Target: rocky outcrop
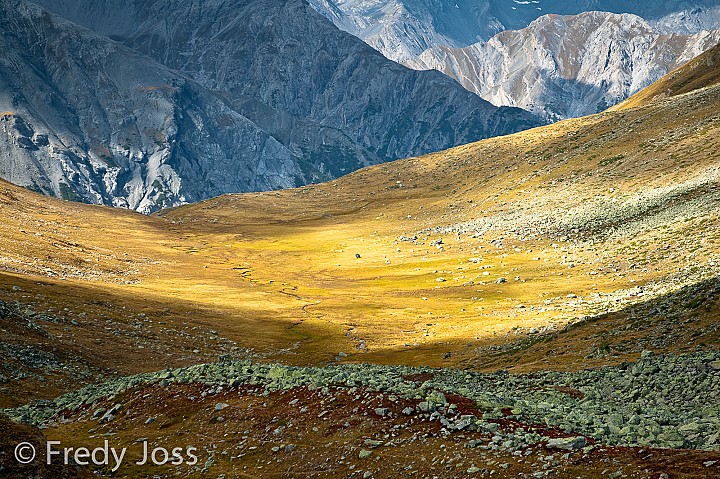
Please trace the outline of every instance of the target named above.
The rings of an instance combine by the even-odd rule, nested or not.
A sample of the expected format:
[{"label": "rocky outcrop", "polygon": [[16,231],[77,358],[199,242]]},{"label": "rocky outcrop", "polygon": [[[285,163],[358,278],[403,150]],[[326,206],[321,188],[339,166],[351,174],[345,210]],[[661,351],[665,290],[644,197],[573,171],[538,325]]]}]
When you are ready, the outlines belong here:
[{"label": "rocky outcrop", "polygon": [[[501,370],[491,374],[482,374],[466,370],[417,368],[360,364],[347,364],[317,368],[237,361],[225,356],[219,362],[137,375],[93,384],[50,401],[46,400],[2,411],[13,419],[36,425],[48,425],[75,411],[84,411],[84,418],[110,423],[125,405],[116,402],[111,408],[98,408],[97,404],[135,388],[153,384],[163,388],[173,384],[202,384],[219,390],[247,386],[259,387],[267,395],[275,391],[288,391],[303,388],[337,393],[347,390],[355,394],[362,390],[381,391],[413,402],[401,414],[425,421],[436,422],[447,431],[484,431],[492,435],[491,449],[520,451],[544,441],[548,449],[572,451],[585,447],[589,436],[601,444],[613,445],[718,450],[720,429],[718,394],[720,390],[719,353],[657,356],[646,350],[637,362],[570,373],[548,371],[515,375]],[[505,435],[496,423],[500,419],[559,428],[572,436],[558,438],[520,431]],[[466,397],[477,407],[477,413],[458,415],[451,401]],[[378,417],[398,414],[385,407],[373,410]],[[383,443],[372,440],[363,443],[373,449]],[[431,378],[425,381],[413,381],[420,375]]]}]

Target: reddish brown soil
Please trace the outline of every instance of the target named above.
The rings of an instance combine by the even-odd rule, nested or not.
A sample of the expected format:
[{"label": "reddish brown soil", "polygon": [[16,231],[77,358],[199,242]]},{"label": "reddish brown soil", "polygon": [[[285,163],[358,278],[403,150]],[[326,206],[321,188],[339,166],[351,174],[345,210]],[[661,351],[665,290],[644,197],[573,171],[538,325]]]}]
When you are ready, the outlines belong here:
[{"label": "reddish brown soil", "polygon": [[[325,478],[456,478],[479,477],[508,478],[533,477],[533,473],[551,470],[549,477],[564,479],[602,478],[619,471],[626,478],[658,479],[662,473],[673,479],[720,478],[720,452],[599,447],[586,454],[579,450],[564,457],[565,451],[551,450],[541,444],[531,447],[529,456],[516,456],[509,452],[486,449],[492,437],[487,433],[464,431],[445,433],[438,422],[402,413],[403,408],[417,403],[377,392],[362,390],[310,390],[305,388],[284,392],[264,393],[262,388],[247,387],[214,391],[209,385],[189,385],[151,386],[129,392],[102,405],[107,408],[121,401],[124,406],[117,418],[108,424],[99,424],[90,417],[99,405],[72,414],[73,421],[47,429],[46,437],[63,441],[63,445],[97,447],[107,437],[115,447],[129,447],[128,460],[114,477],[209,477],[298,478],[310,477]],[[141,446],[135,441],[146,437],[151,449],[160,445],[166,448],[196,446],[199,461],[197,466],[134,466],[129,460],[140,458]],[[533,427],[509,420],[497,421],[505,432]],[[461,413],[473,412],[473,407],[465,400],[448,397]],[[564,432],[545,428],[537,431],[547,436],[564,436]],[[382,418],[374,410],[386,406],[391,413]],[[382,446],[369,445],[366,440],[382,441]],[[370,451],[369,457],[359,458],[362,449]],[[541,459],[553,455],[555,460],[550,463]],[[228,404],[224,409],[216,410],[217,404]],[[703,464],[708,461],[719,461],[708,467]]]}]

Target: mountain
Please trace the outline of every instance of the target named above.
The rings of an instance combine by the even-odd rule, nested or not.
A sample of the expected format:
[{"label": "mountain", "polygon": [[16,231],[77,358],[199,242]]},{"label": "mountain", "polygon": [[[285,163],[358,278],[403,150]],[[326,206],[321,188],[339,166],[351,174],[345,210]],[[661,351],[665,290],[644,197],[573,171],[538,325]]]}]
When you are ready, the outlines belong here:
[{"label": "mountain", "polygon": [[[286,188],[333,178],[367,165],[420,154],[492,136],[505,134],[541,124],[536,117],[519,109],[494,107],[438,72],[417,72],[391,62],[356,38],[341,31],[300,0],[206,0],[202,2],[113,2],[108,0],[44,1],[44,5],[67,17],[73,24],[24,1],[3,4],[5,89],[1,110],[7,111],[8,133],[0,173],[11,181],[66,198],[126,207],[148,212],[225,193]],[[75,24],[96,29],[93,33]],[[30,55],[25,45],[35,46]]]},{"label": "mountain", "polygon": [[644,106],[656,101],[671,98],[683,94],[695,92],[717,86],[720,82],[720,44],[710,49],[659,80],[652,85],[615,106],[610,110],[617,111]]},{"label": "mountain", "polygon": [[515,106],[529,110],[550,121],[596,113],[628,97],[712,46],[720,40],[720,1],[696,2],[542,1],[471,1],[443,2],[430,0],[356,1],[311,0],[311,4],[339,27],[361,38],[389,58],[415,69],[436,69],[457,80],[469,90],[496,105]]},{"label": "mountain", "polygon": [[694,34],[702,30],[717,29],[720,25],[720,0],[700,1],[675,0],[667,2],[604,0],[530,0],[526,1],[472,0],[443,1],[439,0],[308,0],[312,6],[342,29],[357,36],[392,60],[418,69],[424,66],[415,62],[424,51],[436,47],[460,48],[488,40],[501,31],[523,29],[541,16],[549,14],[574,15],[589,11],[599,11],[637,14],[657,27],[664,33]]},{"label": "mountain", "polygon": [[208,90],[130,49],[52,15],[30,3],[15,1],[0,4],[0,21],[4,27],[0,42],[3,53],[0,63],[0,104],[2,131],[0,138],[0,176],[20,185],[57,197],[130,208],[146,212],[162,207],[201,199],[226,192],[295,186],[295,177],[304,178],[296,156],[265,131],[227,106],[223,100]]},{"label": "mountain", "polygon": [[457,49],[438,47],[425,51],[416,63],[439,70],[461,82],[466,88],[497,105],[509,105],[527,109],[552,121],[597,113],[625,99],[720,42],[720,30],[689,35],[662,33],[640,17],[630,14],[615,14],[603,12],[589,12],[574,16],[547,15],[539,18],[525,29],[499,33],[488,41]]}]

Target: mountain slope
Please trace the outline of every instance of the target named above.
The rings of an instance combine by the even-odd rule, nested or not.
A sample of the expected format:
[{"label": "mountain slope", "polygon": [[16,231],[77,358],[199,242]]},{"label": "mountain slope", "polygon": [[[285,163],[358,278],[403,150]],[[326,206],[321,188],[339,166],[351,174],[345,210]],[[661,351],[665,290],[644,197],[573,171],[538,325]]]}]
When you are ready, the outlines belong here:
[{"label": "mountain slope", "polygon": [[[184,2],[154,2],[145,13],[150,18],[167,18],[162,28],[152,22],[144,22],[125,43],[177,69],[191,74],[204,85],[227,92],[232,102],[246,96],[259,99],[270,106],[342,131],[352,138],[365,139],[363,145],[383,158],[392,159],[435,151],[449,144],[457,145],[478,138],[519,130],[533,124],[531,118],[520,110],[496,109],[482,101],[478,101],[441,75],[411,71],[391,63],[353,37],[339,32],[300,0],[252,2],[232,1],[207,2],[205,10],[187,10],[180,15],[175,11],[183,8]],[[219,25],[216,18],[228,18]]]},{"label": "mountain slope", "polygon": [[556,120],[596,113],[625,99],[719,42],[720,30],[692,35],[663,34],[641,18],[630,14],[619,15],[601,12],[589,12],[574,16],[546,15],[522,30],[501,32],[486,43],[478,43],[462,49],[438,48],[426,50],[417,62],[425,67],[437,69],[461,82],[467,89],[498,105],[511,105],[529,110],[550,120]]},{"label": "mountain slope", "polygon": [[[72,2],[45,0],[43,4],[79,23],[120,41],[170,67],[188,75],[207,88],[220,92],[232,107],[258,124],[265,121],[267,108],[285,115],[283,122],[266,127],[293,152],[303,152],[308,148],[306,136],[295,134],[297,119],[341,132],[382,161],[420,154],[479,139],[520,130],[538,124],[536,117],[515,109],[498,109],[468,93],[455,82],[434,72],[417,73],[390,62],[356,38],[340,31],[301,0],[281,1],[207,0],[195,5],[180,1],[164,2],[159,1],[119,3],[106,0],[76,0]],[[322,160],[328,170],[335,156],[347,153],[329,141],[330,150]],[[312,159],[323,152],[310,150],[306,155]],[[116,24],[108,24],[107,17],[124,19]],[[257,108],[257,101],[266,108]]]},{"label": "mountain slope", "polygon": [[[233,196],[162,212],[161,216],[208,232],[221,224],[230,231],[254,232],[264,238],[283,237],[282,243],[267,247],[295,252],[292,259],[312,258],[293,284],[307,284],[294,292],[310,302],[316,318],[346,327],[349,335],[372,351],[356,353],[360,359],[370,355],[392,361],[440,358],[488,367],[493,356],[535,361],[538,367],[555,357],[584,368],[598,358],[617,359],[645,348],[702,347],[719,332],[712,319],[718,308],[716,283],[720,270],[717,228],[720,224],[719,170],[720,122],[716,85],[629,111],[612,111],[417,158],[372,167],[327,184],[269,195]],[[700,329],[675,326],[690,315],[694,298],[705,297]],[[283,259],[268,270],[285,270]]]},{"label": "mountain slope", "polygon": [[227,106],[224,101],[195,83],[132,50],[85,30],[25,2],[13,1],[0,4],[0,19],[4,27],[0,40],[4,52],[0,62],[0,105],[2,129],[0,176],[31,189],[64,198],[131,208],[146,212],[231,191],[270,189],[293,186],[305,175],[298,166],[299,158],[259,127]]},{"label": "mountain slope", "polygon": [[616,106],[612,110],[619,110],[641,106],[656,100],[692,92],[704,88],[712,87],[720,83],[720,70],[717,66],[720,62],[720,44],[701,55],[661,79],[657,82]]}]

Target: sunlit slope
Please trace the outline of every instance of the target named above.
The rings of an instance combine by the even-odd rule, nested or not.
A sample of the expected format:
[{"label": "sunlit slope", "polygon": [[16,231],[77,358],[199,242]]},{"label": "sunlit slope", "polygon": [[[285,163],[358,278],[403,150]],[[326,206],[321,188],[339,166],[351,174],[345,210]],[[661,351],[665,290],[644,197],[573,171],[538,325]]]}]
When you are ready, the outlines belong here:
[{"label": "sunlit slope", "polygon": [[365,169],[334,182],[293,190],[221,197],[146,217],[128,212],[58,201],[0,182],[0,279],[0,299],[13,310],[1,317],[5,363],[2,405],[17,404],[39,393],[48,397],[108,374],[135,372],[203,361],[220,354],[245,355],[297,364],[355,361],[520,370],[544,368],[575,369],[637,357],[642,350],[673,351],[701,349],[718,343],[717,275],[720,247],[718,174],[720,166],[720,86],[714,84],[689,93],[432,154]]},{"label": "sunlit slope", "polygon": [[[700,281],[715,277],[718,246],[718,168],[720,164],[718,86],[710,86],[690,94],[650,103],[640,108],[610,112],[461,147],[444,152],[370,168],[331,183],[301,189],[257,195],[229,196],[161,213],[201,237],[220,231],[244,235],[232,246],[246,258],[253,277],[262,283],[286,282],[308,305],[299,316],[342,329],[356,344],[349,352],[341,342],[337,347],[355,360],[440,364],[471,364],[485,368],[516,361],[532,367],[581,367],[638,354],[642,350],[694,349],[717,338],[715,298]],[[583,317],[625,310],[561,334],[551,334]],[[636,302],[641,311],[625,309]],[[555,354],[569,359],[558,363]]]},{"label": "sunlit slope", "polygon": [[291,331],[290,314],[275,314],[275,310],[293,309],[299,315],[304,302],[280,291],[285,287],[279,284],[272,296],[245,273],[245,258],[232,248],[222,248],[228,237],[213,234],[211,244],[221,249],[206,255],[199,239],[164,220],[122,210],[72,203],[44,197],[0,180],[0,318],[2,365],[0,369],[0,406],[15,405],[37,397],[50,397],[117,373],[125,374],[216,359],[219,354],[245,355],[251,347],[261,354],[278,354],[304,337]]}]

